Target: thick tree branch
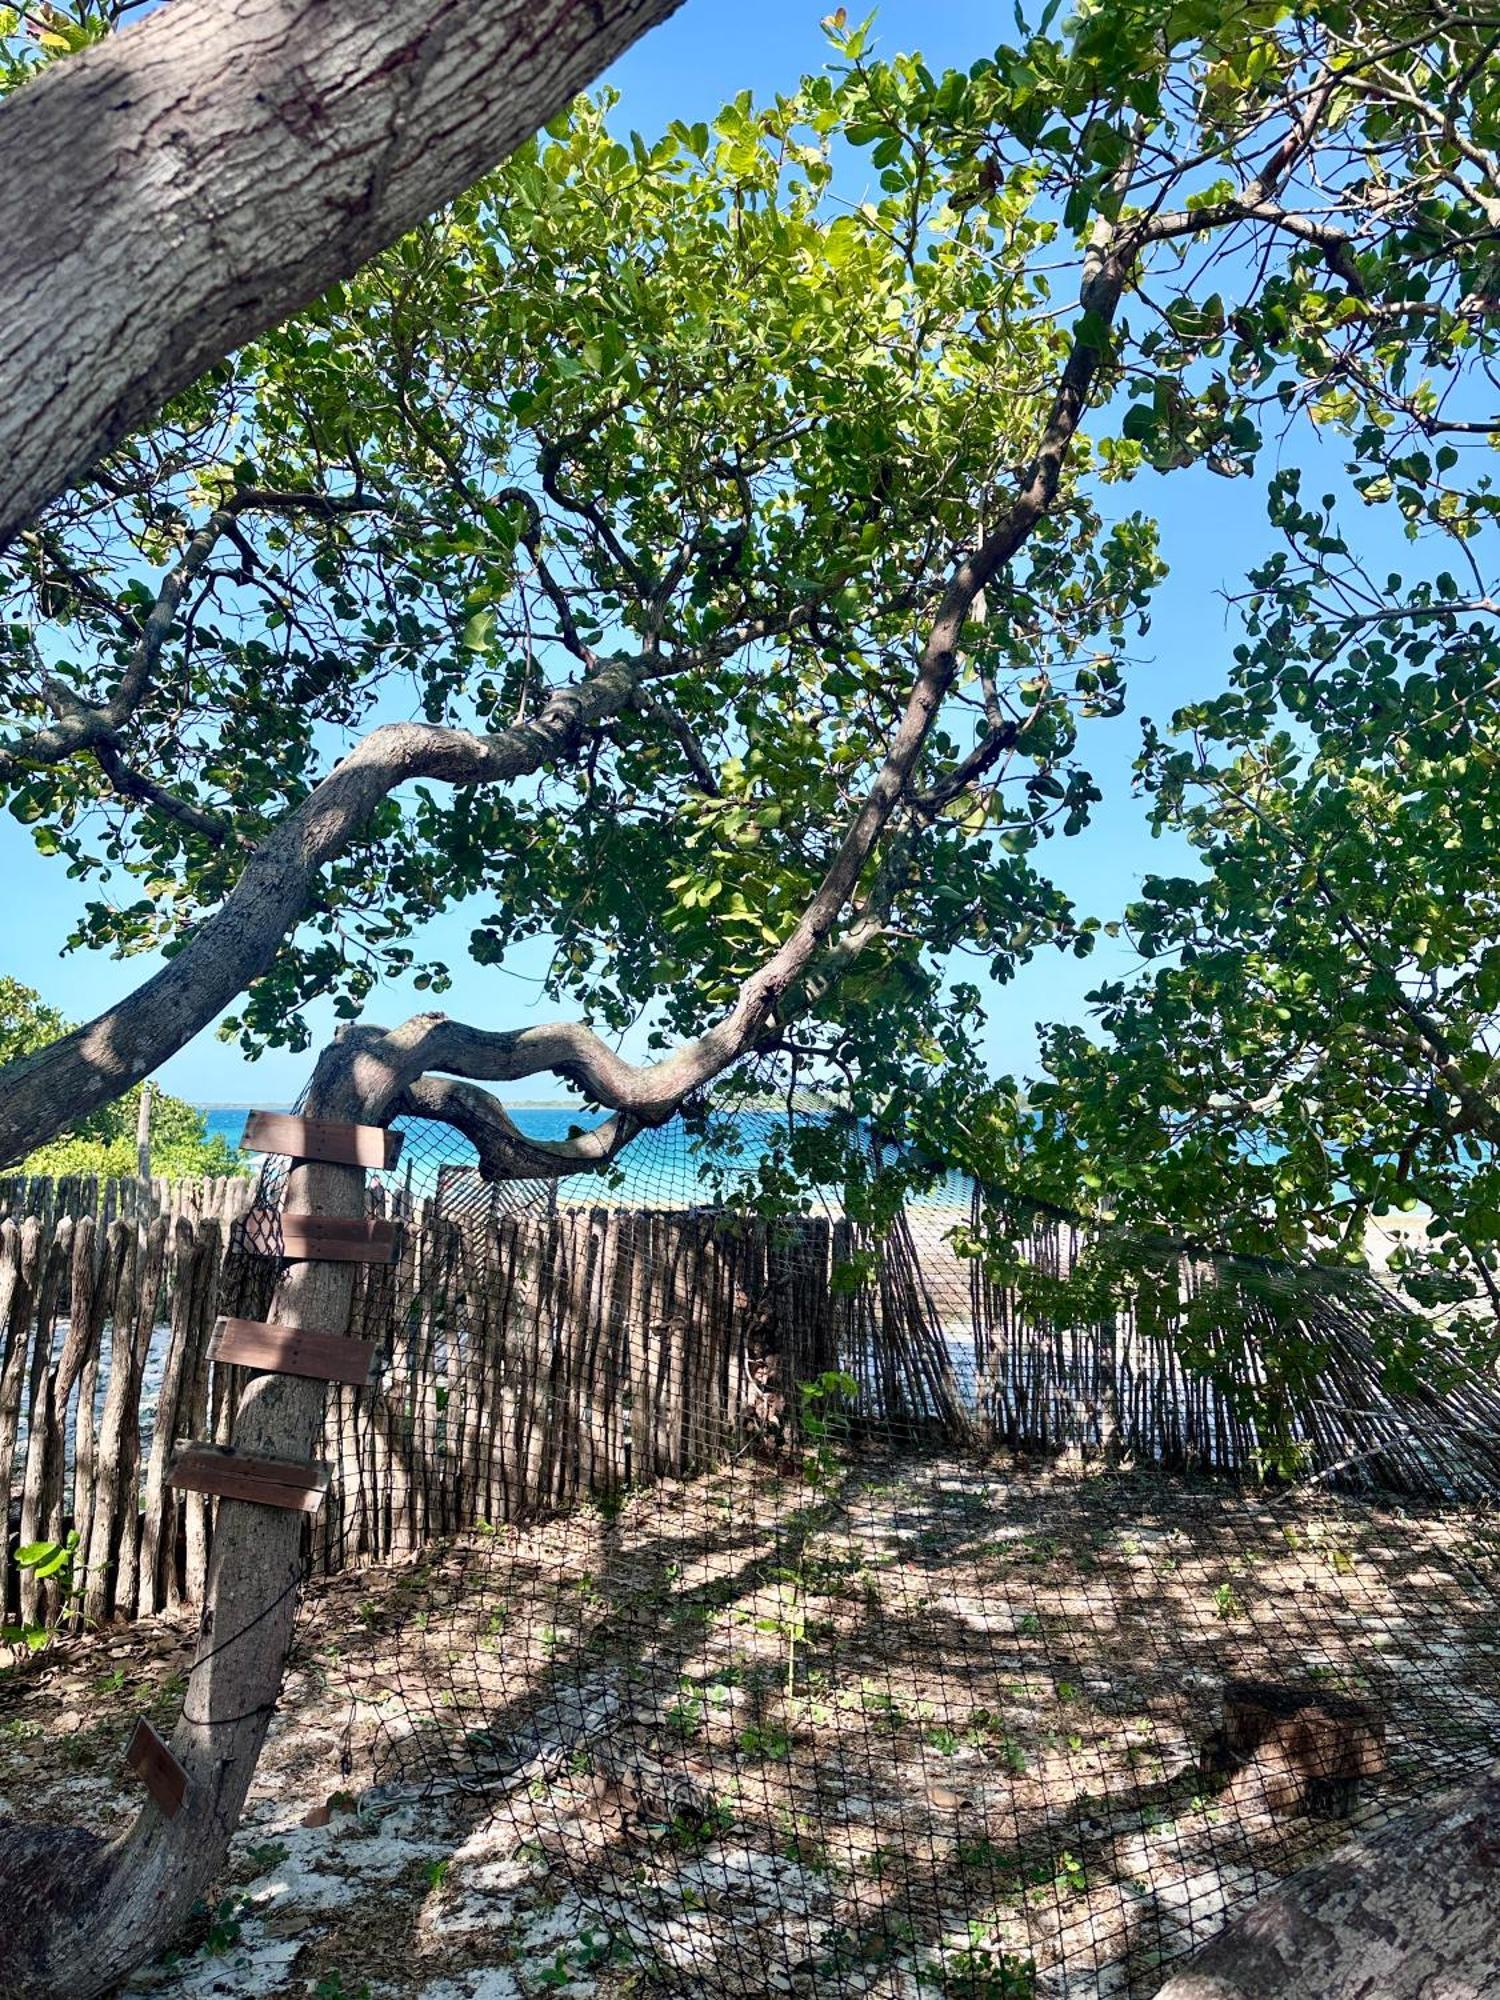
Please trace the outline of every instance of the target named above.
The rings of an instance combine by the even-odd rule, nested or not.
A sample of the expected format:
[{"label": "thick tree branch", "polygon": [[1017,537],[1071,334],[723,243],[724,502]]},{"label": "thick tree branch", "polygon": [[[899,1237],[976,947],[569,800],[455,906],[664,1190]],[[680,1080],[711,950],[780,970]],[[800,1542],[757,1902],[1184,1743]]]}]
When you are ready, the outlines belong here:
[{"label": "thick tree branch", "polygon": [[0,411],[0,545],[113,444],[228,352],[297,310],[473,182],[539,128],[638,36],[674,11],[680,0],[358,0],[177,0],[99,45],[50,68],[0,109],[0,377],[26,386]]},{"label": "thick tree branch", "polygon": [[306,913],[321,868],[345,852],[382,800],[403,784],[422,777],[455,786],[503,784],[579,754],[589,733],[634,703],[644,679],[671,676],[717,660],[749,639],[720,634],[700,657],[665,656],[603,661],[593,673],[553,693],[534,717],[490,735],[414,722],[390,723],[373,730],[255,849],[222,906],[196,929],[174,958],[125,1000],[59,1042],[7,1067],[0,1077],[0,1161],[18,1158],[145,1076],[218,1015],[273,964],[283,940]]},{"label": "thick tree branch", "polygon": [[488,1181],[554,1179],[575,1172],[600,1170],[612,1161],[642,1126],[621,1112],[593,1128],[561,1141],[543,1141],[524,1134],[497,1099],[476,1085],[444,1077],[420,1076],[413,1079],[396,1102],[391,1115],[412,1115],[446,1123],[469,1139],[478,1153],[481,1175]]},{"label": "thick tree branch", "polygon": [[1309,90],[1301,108],[1258,171],[1235,196],[1191,210],[1148,213],[1133,225],[1136,250],[1177,237],[1205,233],[1245,221],[1260,221],[1317,247],[1325,261],[1355,297],[1364,297],[1365,287],[1354,258],[1348,234],[1338,226],[1281,205],[1275,197],[1301,159],[1307,154],[1327,113],[1340,79],[1326,74]]}]

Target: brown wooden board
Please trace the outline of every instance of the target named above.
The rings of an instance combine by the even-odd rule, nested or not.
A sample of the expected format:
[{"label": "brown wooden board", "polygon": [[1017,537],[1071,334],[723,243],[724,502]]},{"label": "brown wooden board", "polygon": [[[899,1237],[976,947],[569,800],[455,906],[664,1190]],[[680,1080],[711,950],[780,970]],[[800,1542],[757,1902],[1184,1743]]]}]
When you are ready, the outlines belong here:
[{"label": "brown wooden board", "polygon": [[344,1336],[239,1318],[220,1317],[215,1325],[208,1352],[213,1360],[249,1368],[359,1386],[370,1382],[379,1353],[374,1343]]},{"label": "brown wooden board", "polygon": [[308,1118],[293,1114],[253,1111],[249,1115],[241,1143],[249,1150],[307,1160],[388,1170],[397,1164],[404,1136],[379,1127]]},{"label": "brown wooden board", "polygon": [[137,1720],[125,1752],[126,1767],[141,1777],[158,1808],[169,1818],[175,1817],[185,1801],[188,1785],[186,1773],[150,1723],[143,1717]]},{"label": "brown wooden board", "polygon": [[194,1441],[179,1441],[169,1483],[179,1489],[265,1505],[291,1511],[317,1512],[330,1483],[330,1468],[324,1463],[282,1461],[246,1454],[232,1447]]},{"label": "brown wooden board", "polygon": [[282,1214],[279,1219],[280,1255],[289,1259],[391,1263],[395,1254],[396,1224],[388,1219],[356,1219]]}]

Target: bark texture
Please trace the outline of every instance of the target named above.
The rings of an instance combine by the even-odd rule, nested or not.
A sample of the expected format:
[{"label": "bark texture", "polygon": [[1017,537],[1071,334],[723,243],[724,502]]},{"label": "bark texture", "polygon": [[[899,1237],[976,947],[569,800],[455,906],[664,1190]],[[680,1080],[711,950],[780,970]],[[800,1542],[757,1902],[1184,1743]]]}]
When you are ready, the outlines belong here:
[{"label": "bark texture", "polygon": [[1222,1933],[1192,1965],[1162,1988],[1157,2000],[1373,2000],[1491,2000],[1500,1995],[1500,1774],[1499,1767],[1479,1786],[1448,1794],[1422,1813],[1400,1820],[1376,1836],[1354,1841],[1325,1861],[1298,1874]]},{"label": "bark texture", "polygon": [[[0,1825],[0,1904],[8,1913],[0,1982],[2,2000],[86,2000],[105,1991],[168,1944],[224,1862],[279,1695],[302,1570],[303,1515],[224,1500],[217,1518],[195,1662],[170,1748],[188,1775],[188,1797],[178,1816],[169,1819],[148,1801],[129,1831],[112,1843],[77,1829]],[[322,1437],[324,1385],[286,1375],[253,1377],[236,1411],[235,1444],[247,1452],[283,1459],[309,1460]],[[349,1264],[303,1261],[286,1269],[271,1314],[280,1323],[322,1331],[347,1329],[355,1269]],[[287,1208],[313,1215],[358,1216],[364,1214],[364,1173],[358,1168],[308,1164],[292,1169]],[[354,1119],[349,1064],[337,1050],[320,1065],[313,1094],[313,1114]]]},{"label": "bark texture", "polygon": [[0,545],[130,429],[224,355],[306,303],[466,187],[538,129],[640,34],[675,10],[677,0],[272,0],[174,0],[135,26],[52,68],[0,107],[0,375],[17,390],[0,410]]}]

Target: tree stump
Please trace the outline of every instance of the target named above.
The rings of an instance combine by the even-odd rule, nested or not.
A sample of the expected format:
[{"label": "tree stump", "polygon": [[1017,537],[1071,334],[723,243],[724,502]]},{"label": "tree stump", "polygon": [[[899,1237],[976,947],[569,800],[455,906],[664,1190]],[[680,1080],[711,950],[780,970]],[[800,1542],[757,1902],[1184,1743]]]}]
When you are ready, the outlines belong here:
[{"label": "tree stump", "polygon": [[1358,1700],[1320,1688],[1238,1679],[1225,1684],[1222,1724],[1201,1752],[1200,1768],[1205,1780],[1228,1779],[1222,1796],[1238,1812],[1265,1812],[1275,1819],[1302,1814],[1325,1818],[1348,1817],[1358,1799],[1360,1778],[1377,1775],[1385,1765],[1385,1721]]}]

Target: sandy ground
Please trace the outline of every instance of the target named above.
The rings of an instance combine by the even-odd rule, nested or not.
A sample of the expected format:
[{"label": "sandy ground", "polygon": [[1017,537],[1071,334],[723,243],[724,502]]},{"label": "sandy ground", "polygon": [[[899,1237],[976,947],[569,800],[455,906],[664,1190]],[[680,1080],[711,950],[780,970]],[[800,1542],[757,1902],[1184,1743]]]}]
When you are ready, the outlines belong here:
[{"label": "sandy ground", "polygon": [[[309,1590],[284,1697],[225,1876],[171,1957],[137,1977],[130,1990],[164,1997],[317,1995],[322,2000],[501,2000],[664,1993],[918,1996],[1141,1996],[1268,1884],[1350,1830],[1350,1821],[1273,1816],[1260,1798],[1199,1775],[1226,1678],[1248,1675],[1324,1685],[1365,1700],[1386,1725],[1386,1770],[1365,1784],[1353,1822],[1369,1825],[1500,1755],[1500,1523],[1492,1516],[1362,1504],[1313,1489],[1269,1498],[1149,1475],[1082,1474],[866,1452],[782,1471],[751,1463],[552,1522],[437,1545],[418,1563],[325,1581]],[[0,1813],[115,1826],[139,1803],[119,1754],[136,1713],[170,1725],[191,1656],[191,1634],[161,1624],[89,1634],[0,1677]]]}]

